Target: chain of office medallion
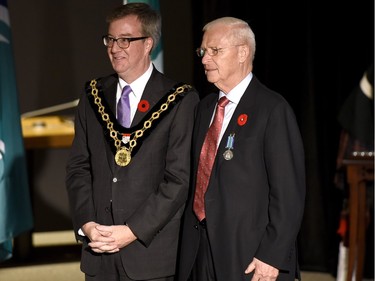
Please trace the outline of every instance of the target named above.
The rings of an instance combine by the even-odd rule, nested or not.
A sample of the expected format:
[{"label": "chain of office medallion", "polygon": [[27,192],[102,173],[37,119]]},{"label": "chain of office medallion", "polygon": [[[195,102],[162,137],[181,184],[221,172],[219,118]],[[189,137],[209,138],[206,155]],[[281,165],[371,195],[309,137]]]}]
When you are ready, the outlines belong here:
[{"label": "chain of office medallion", "polygon": [[[137,139],[143,136],[144,132],[151,127],[153,121],[159,118],[160,114],[164,111],[168,109],[169,104],[175,100],[176,96],[184,92],[185,89],[189,89],[191,86],[186,84],[177,88],[174,93],[169,95],[166,102],[161,105],[160,109],[152,113],[151,117],[145,121],[142,128],[132,133],[131,136],[133,135],[129,142],[129,152],[137,145]],[[105,107],[101,104],[101,99],[98,95],[98,89],[96,88],[97,80],[93,80],[89,83],[92,89],[91,93],[94,98],[95,103],[98,107],[98,111],[101,115],[103,121],[106,122],[107,128],[110,132],[110,137],[114,140],[116,149],[118,150],[121,148],[122,140],[118,138],[119,132],[115,130],[113,126],[113,122],[110,120],[109,116],[105,111]]]}]

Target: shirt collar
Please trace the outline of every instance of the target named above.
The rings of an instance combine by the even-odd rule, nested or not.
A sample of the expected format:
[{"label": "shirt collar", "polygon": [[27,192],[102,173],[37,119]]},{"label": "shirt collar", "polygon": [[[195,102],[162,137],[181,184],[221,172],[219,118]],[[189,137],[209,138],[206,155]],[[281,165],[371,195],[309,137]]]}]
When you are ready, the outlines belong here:
[{"label": "shirt collar", "polygon": [[[229,92],[226,96],[230,101],[231,103],[238,104],[244,93],[251,81],[253,77],[253,75],[251,71],[246,77]],[[219,94],[219,99],[225,95],[221,90]]]},{"label": "shirt collar", "polygon": [[119,78],[119,84],[121,91],[126,85],[130,85],[132,89],[132,91],[137,98],[140,99],[144,91],[144,89],[148,81],[151,76],[153,69],[153,65],[151,62],[150,65],[146,72],[144,73],[138,78],[130,84],[127,84],[123,79]]}]

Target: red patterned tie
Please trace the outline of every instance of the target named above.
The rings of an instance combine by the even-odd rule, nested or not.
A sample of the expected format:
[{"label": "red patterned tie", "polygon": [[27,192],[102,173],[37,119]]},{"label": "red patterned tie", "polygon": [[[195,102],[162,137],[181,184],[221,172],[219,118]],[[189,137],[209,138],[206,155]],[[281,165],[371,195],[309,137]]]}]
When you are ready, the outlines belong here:
[{"label": "red patterned tie", "polygon": [[201,150],[197,173],[196,188],[194,200],[194,204],[193,208],[196,215],[200,222],[205,218],[204,196],[207,189],[210,177],[213,164],[215,160],[217,148],[217,144],[221,129],[224,117],[225,106],[230,102],[225,96],[220,99],[218,103],[213,121],[209,129],[208,130]]}]

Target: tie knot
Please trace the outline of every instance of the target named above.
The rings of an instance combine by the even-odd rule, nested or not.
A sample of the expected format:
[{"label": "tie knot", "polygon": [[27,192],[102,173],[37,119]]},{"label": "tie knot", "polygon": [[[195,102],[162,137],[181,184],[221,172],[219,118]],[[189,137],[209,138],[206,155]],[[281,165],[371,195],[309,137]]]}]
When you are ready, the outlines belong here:
[{"label": "tie knot", "polygon": [[122,96],[128,96],[132,91],[131,87],[128,85],[126,85],[122,90]]},{"label": "tie knot", "polygon": [[220,107],[224,107],[230,102],[229,99],[228,100],[226,96],[224,96],[220,98],[218,102],[218,106]]}]

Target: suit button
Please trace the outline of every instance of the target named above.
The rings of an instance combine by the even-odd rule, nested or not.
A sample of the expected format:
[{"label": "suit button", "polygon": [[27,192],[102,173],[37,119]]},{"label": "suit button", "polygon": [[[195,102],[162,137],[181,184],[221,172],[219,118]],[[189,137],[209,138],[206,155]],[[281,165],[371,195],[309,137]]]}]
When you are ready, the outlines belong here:
[{"label": "suit button", "polygon": [[116,183],[118,181],[116,177],[114,179],[113,177],[113,182]]},{"label": "suit button", "polygon": [[194,228],[197,229],[198,229],[198,225],[194,225]]}]

